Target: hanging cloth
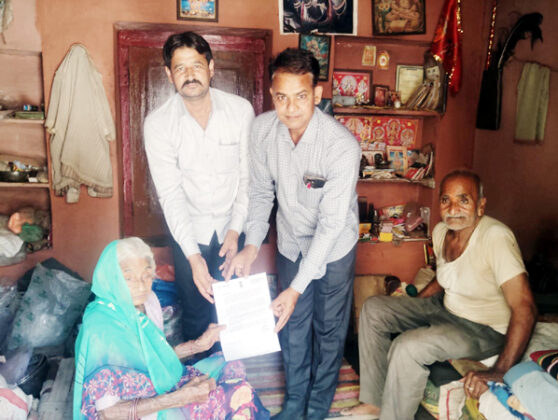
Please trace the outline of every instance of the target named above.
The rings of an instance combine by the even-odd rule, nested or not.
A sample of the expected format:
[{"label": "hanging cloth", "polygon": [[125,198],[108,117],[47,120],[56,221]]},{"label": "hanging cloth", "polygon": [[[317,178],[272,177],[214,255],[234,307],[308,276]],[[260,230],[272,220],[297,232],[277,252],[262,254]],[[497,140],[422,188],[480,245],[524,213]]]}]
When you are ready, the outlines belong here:
[{"label": "hanging cloth", "polygon": [[461,19],[460,0],[446,0],[443,6],[437,26],[434,35],[430,50],[436,59],[442,62],[448,75],[448,84],[450,92],[454,94],[458,93],[460,89],[462,76],[462,63],[461,40],[462,29],[461,26]]},{"label": "hanging cloth", "polygon": [[6,44],[5,34],[4,33],[13,19],[13,15],[12,0],[0,0],[0,34],[2,38],[3,43]]},{"label": "hanging cloth", "polygon": [[83,45],[74,44],[57,70],[54,78],[45,126],[51,135],[50,141],[53,175],[53,187],[56,195],[66,195],[66,202],[77,202],[79,198],[80,184],[87,185],[89,195],[96,197],[111,197],[113,190],[111,161],[108,141],[115,141],[115,127],[102,82],[102,78]]},{"label": "hanging cloth", "polygon": [[550,69],[535,63],[526,63],[523,67],[522,74],[517,89],[516,125],[515,130],[515,140],[534,142],[542,142],[544,137],[549,97],[549,89]]}]

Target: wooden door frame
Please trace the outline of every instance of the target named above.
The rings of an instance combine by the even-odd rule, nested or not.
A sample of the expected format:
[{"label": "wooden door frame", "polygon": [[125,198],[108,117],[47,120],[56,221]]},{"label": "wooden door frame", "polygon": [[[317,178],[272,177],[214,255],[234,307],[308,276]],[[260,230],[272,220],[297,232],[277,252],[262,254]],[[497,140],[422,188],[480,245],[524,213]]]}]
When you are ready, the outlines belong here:
[{"label": "wooden door frame", "polygon": [[272,31],[263,29],[233,28],[210,26],[197,26],[174,24],[156,24],[119,22],[114,25],[116,47],[115,54],[117,81],[116,87],[117,119],[120,123],[118,137],[119,144],[118,151],[118,179],[122,181],[122,191],[119,198],[120,204],[120,226],[121,236],[128,236],[133,234],[132,177],[132,167],[130,117],[130,100],[129,49],[133,47],[162,48],[167,38],[172,34],[187,31],[193,31],[203,36],[211,46],[213,51],[231,50],[238,51],[258,51],[262,53],[257,64],[256,74],[263,76],[257,79],[254,87],[255,97],[252,104],[257,115],[271,107],[268,97],[265,93],[269,87],[267,65],[271,56]]}]

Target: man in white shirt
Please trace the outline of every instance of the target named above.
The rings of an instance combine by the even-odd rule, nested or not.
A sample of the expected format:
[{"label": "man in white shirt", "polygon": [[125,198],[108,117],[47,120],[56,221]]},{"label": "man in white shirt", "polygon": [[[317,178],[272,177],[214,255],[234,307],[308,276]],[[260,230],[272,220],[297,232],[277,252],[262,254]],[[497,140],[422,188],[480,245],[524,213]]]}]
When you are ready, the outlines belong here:
[{"label": "man in white shirt", "polygon": [[184,340],[194,339],[200,336],[211,322],[217,322],[212,294],[212,283],[221,277],[219,271],[225,269],[232,258],[237,253],[239,237],[243,231],[247,213],[248,164],[247,159],[249,134],[254,116],[252,105],[243,98],[209,87],[214,73],[214,62],[210,46],[204,38],[193,32],[170,35],[163,48],[163,56],[168,80],[176,87],[176,93],[161,106],[147,116],[144,126],[144,141],[150,171],[166,221],[173,238],[173,252],[177,292],[182,304]]},{"label": "man in white shirt", "polygon": [[[362,309],[359,328],[360,394],[361,405],[342,411],[344,415],[368,414],[384,420],[412,420],[422,399],[429,373],[427,366],[439,361],[463,358],[482,360],[498,354],[496,364],[486,372],[469,372],[464,379],[465,394],[476,399],[486,389],[486,381],[501,381],[504,375],[520,358],[530,337],[537,313],[519,248],[511,230],[502,223],[484,214],[486,203],[480,178],[470,171],[458,170],[447,174],[441,182],[439,206],[442,220],[433,231],[433,243],[437,266],[436,277],[419,293],[419,298],[375,296],[366,300]],[[400,333],[392,342],[391,334]]]},{"label": "man in white shirt", "polygon": [[280,339],[286,375],[286,395],[280,419],[322,419],[326,417],[334,394],[342,358],[350,313],[358,232],[358,215],[356,190],[361,152],[358,142],[346,128],[316,107],[321,98],[322,88],[318,86],[319,64],[311,52],[295,49],[287,49],[278,55],[270,66],[272,86],[270,90],[275,109],[256,118],[250,144],[250,165],[249,208],[246,232],[246,246],[233,260],[225,277],[247,275],[269,228],[268,220],[276,197],[278,202],[277,219],[278,248],[277,269],[281,293],[271,304],[277,319],[276,331],[281,330]]}]

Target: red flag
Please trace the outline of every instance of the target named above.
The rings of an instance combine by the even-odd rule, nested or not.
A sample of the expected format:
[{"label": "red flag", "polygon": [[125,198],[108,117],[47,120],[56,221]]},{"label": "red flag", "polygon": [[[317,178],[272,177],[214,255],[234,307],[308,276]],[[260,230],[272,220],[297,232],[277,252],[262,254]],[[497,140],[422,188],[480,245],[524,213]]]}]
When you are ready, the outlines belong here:
[{"label": "red flag", "polygon": [[456,94],[459,90],[461,85],[462,69],[461,36],[462,32],[461,23],[461,13],[460,6],[461,0],[446,0],[443,7],[434,35],[433,41],[430,50],[436,59],[442,62],[448,75],[448,83],[450,92]]}]

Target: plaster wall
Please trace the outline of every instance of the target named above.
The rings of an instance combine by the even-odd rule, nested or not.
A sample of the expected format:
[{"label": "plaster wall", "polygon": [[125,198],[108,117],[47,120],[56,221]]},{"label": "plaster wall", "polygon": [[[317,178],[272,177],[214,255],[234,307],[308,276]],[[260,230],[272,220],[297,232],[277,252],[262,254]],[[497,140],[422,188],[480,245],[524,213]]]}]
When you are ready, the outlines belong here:
[{"label": "plaster wall", "polygon": [[[483,178],[487,199],[487,214],[495,217],[507,224],[514,231],[525,259],[530,260],[536,251],[547,251],[537,247],[537,243],[542,239],[556,243],[558,236],[558,167],[555,160],[558,155],[558,121],[556,117],[558,110],[558,56],[555,52],[558,47],[558,35],[556,2],[552,0],[534,0],[527,2],[519,0],[506,0],[500,2],[497,12],[496,28],[511,28],[519,16],[529,13],[536,12],[543,14],[542,30],[544,43],[537,42],[532,50],[530,40],[518,41],[514,57],[504,67],[501,128],[497,131],[483,130],[475,130],[474,168]],[[539,144],[523,144],[514,142],[517,87],[525,61],[534,61],[552,68],[550,79],[550,96],[544,141]]]}]

